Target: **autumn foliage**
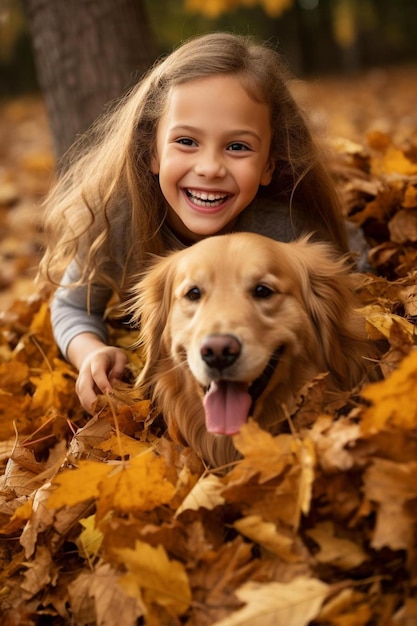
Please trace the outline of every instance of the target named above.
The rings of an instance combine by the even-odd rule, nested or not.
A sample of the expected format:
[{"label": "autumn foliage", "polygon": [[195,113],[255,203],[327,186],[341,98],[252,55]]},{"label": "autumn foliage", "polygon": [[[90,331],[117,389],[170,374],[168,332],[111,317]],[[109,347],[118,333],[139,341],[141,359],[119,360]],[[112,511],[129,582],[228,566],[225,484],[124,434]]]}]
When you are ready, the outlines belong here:
[{"label": "autumn foliage", "polygon": [[[0,499],[0,612],[3,626],[41,624],[112,625],[265,626],[364,626],[368,624],[407,625],[417,623],[417,480],[417,352],[415,348],[417,225],[417,122],[406,140],[387,128],[341,138],[332,130],[334,176],[343,196],[346,216],[369,245],[369,271],[355,276],[370,337],[382,347],[382,380],[323,402],[324,372],[303,389],[295,412],[288,416],[289,433],[273,437],[250,421],[234,439],[243,459],[224,471],[208,471],[190,449],[180,449],[164,437],[163,423],[146,400],[137,397],[132,383],[143,365],[140,353],[131,351],[132,335],[111,326],[112,340],[127,351],[130,370],[113,397],[100,397],[92,419],[80,409],[74,392],[75,372],[60,356],[52,337],[45,295],[34,292],[5,306],[0,319],[0,449],[2,472]],[[1,218],[10,238],[10,214],[20,206],[10,190],[16,182],[10,172],[0,183]],[[17,160],[13,167],[28,180],[38,180],[39,161]],[[16,253],[14,258],[25,273],[26,267]],[[0,112],[10,116],[13,107]]]}]

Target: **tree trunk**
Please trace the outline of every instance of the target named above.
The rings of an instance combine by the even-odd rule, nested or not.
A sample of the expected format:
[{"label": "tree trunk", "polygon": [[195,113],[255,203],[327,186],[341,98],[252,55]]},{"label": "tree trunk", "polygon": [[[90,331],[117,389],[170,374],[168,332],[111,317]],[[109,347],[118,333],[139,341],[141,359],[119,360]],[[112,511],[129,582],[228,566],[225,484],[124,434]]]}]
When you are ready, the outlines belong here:
[{"label": "tree trunk", "polygon": [[77,136],[83,133],[103,110],[106,104],[122,95],[124,91],[138,80],[156,59],[156,45],[149,25],[143,0],[22,0],[29,21],[39,82],[43,91],[51,128],[56,156],[61,157]]}]

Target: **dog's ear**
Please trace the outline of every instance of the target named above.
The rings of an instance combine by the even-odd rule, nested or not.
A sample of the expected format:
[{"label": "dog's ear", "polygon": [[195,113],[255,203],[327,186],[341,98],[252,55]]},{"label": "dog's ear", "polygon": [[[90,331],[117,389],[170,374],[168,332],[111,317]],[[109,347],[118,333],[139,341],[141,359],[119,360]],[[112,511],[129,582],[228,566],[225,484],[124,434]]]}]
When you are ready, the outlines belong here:
[{"label": "dog's ear", "polygon": [[133,296],[129,302],[129,311],[134,322],[138,324],[140,328],[138,345],[142,347],[145,364],[138,381],[145,381],[151,376],[158,361],[165,356],[164,342],[165,332],[171,303],[174,272],[174,265],[171,261],[172,254],[165,257],[157,257],[138,283],[133,289]]},{"label": "dog's ear", "polygon": [[369,366],[365,356],[370,354],[369,343],[365,338],[365,322],[355,310],[356,302],[352,281],[347,265],[343,259],[337,259],[330,245],[310,242],[305,239],[294,243],[294,252],[298,262],[295,269],[299,273],[302,294],[307,311],[314,324],[329,371],[339,389],[351,389],[363,379]]}]

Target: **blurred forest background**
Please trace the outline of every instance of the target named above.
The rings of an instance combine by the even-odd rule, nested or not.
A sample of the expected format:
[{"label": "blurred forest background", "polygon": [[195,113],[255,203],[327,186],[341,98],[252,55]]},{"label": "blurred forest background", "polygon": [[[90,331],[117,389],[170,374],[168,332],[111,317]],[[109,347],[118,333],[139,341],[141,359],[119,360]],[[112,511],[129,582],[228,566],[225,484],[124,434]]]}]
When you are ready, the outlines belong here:
[{"label": "blurred forest background", "polygon": [[[222,29],[243,33],[249,33],[276,44],[288,59],[291,69],[298,75],[306,76],[327,73],[352,72],[371,67],[417,61],[417,1],[409,0],[137,0],[136,4],[144,6],[155,41],[157,55],[165,53],[182,40],[196,34]],[[0,96],[35,91],[38,86],[28,25],[22,3],[17,0],[0,0]],[[77,2],[67,1],[68,6],[73,12],[72,20],[77,23]],[[89,5],[104,4],[98,0]]]}]

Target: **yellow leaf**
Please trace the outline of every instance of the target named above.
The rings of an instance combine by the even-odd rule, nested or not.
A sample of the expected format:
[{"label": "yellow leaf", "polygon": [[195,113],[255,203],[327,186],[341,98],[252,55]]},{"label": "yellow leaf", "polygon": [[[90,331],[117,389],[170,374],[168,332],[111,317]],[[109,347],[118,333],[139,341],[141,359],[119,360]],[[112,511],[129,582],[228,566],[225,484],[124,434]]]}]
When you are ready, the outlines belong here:
[{"label": "yellow leaf", "polygon": [[139,441],[120,432],[120,436],[113,435],[108,439],[100,443],[97,447],[98,448],[104,451],[109,451],[121,457],[134,457],[148,450],[153,446],[147,442]]},{"label": "yellow leaf", "polygon": [[408,184],[404,194],[404,198],[402,204],[403,208],[417,208],[417,189],[416,185]]},{"label": "yellow leaf", "polygon": [[107,477],[99,486],[99,497],[97,513],[98,520],[102,518],[108,511],[115,510],[125,513],[140,511],[148,511],[158,506],[168,503],[175,493],[175,486],[166,479],[167,466],[163,458],[155,456],[152,451],[133,458],[128,463],[124,463],[118,471]]},{"label": "yellow leaf", "polygon": [[412,352],[409,356],[405,357],[398,368],[385,380],[368,385],[362,389],[361,395],[373,404],[362,411],[361,430],[366,435],[373,434],[385,428],[395,426],[410,429],[417,428],[417,352]]},{"label": "yellow leaf", "polygon": [[49,496],[47,504],[48,508],[58,509],[64,506],[72,506],[92,498],[96,498],[99,494],[99,485],[103,478],[109,474],[114,468],[110,465],[103,463],[91,461],[80,461],[77,469],[66,470],[55,477],[52,484],[58,486]]},{"label": "yellow leaf", "polygon": [[293,551],[294,540],[293,538],[278,531],[276,525],[270,522],[266,522],[258,515],[251,515],[238,520],[234,523],[234,527],[241,533],[253,541],[259,544],[271,552],[277,555],[285,561],[290,562],[296,560],[297,558]]},{"label": "yellow leaf", "polygon": [[30,326],[30,330],[32,334],[38,335],[44,339],[48,339],[51,343],[54,341],[50,319],[50,312],[48,303],[44,301],[38,311],[33,317]]},{"label": "yellow leaf", "polygon": [[221,506],[226,502],[221,493],[224,487],[224,485],[216,475],[210,473],[210,475],[200,478],[188,494],[176,512],[176,517],[186,510],[197,510],[200,508],[211,510],[218,506]]},{"label": "yellow leaf", "polygon": [[235,593],[241,601],[247,603],[244,607],[229,615],[225,619],[215,622],[214,626],[247,626],[251,625],[262,626],[307,626],[318,614],[322,604],[329,592],[329,586],[317,579],[311,579],[304,577],[297,577],[289,583],[272,582],[268,583],[248,582],[241,586]]},{"label": "yellow leaf", "polygon": [[390,144],[382,156],[371,158],[371,173],[377,176],[397,174],[407,176],[412,176],[417,174],[417,164],[409,160],[401,150]]},{"label": "yellow leaf", "polygon": [[191,601],[191,592],[187,575],[184,566],[178,561],[169,559],[165,550],[160,544],[156,549],[145,542],[137,541],[134,549],[123,548],[114,550],[118,558],[126,567],[129,573],[121,579],[121,584],[126,585],[131,592],[136,588],[135,597],[143,598],[146,604],[157,603],[176,615],[181,615],[189,608]]},{"label": "yellow leaf", "polygon": [[97,556],[101,547],[103,539],[103,534],[96,526],[96,515],[92,515],[87,518],[80,519],[80,523],[84,530],[80,534],[76,542],[78,546],[80,555],[85,558],[89,558]]},{"label": "yellow leaf", "polygon": [[414,337],[415,330],[415,326],[402,317],[386,312],[382,306],[376,303],[377,304],[370,304],[357,310],[359,313],[364,316],[367,324],[368,335],[371,340],[377,340],[383,338],[389,339],[391,330],[394,323],[399,325],[404,330],[412,337]]},{"label": "yellow leaf", "polygon": [[30,381],[35,385],[36,389],[32,399],[32,410],[41,409],[45,413],[51,408],[59,409],[63,407],[67,408],[73,403],[67,399],[74,396],[74,380],[75,376],[73,368],[70,365],[59,359],[54,359],[54,369],[43,372],[37,376],[30,377]]}]

